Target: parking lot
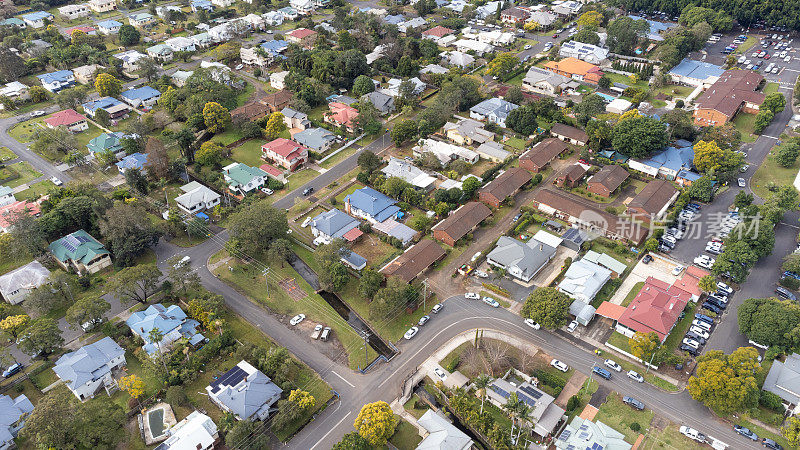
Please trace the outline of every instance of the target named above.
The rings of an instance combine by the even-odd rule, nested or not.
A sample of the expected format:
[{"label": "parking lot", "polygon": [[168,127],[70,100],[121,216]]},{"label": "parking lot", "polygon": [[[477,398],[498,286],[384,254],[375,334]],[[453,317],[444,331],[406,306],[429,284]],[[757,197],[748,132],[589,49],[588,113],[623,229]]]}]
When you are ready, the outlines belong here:
[{"label": "parking lot", "polygon": [[[735,67],[742,69],[750,69],[758,71],[770,82],[776,82],[785,87],[792,87],[795,79],[800,72],[800,39],[789,33],[765,32],[749,33],[749,37],[757,38],[757,42],[750,48],[744,51],[736,50],[732,53],[738,58]],[[724,65],[729,54],[724,53],[726,47],[732,45],[735,39],[742,33],[731,32],[721,36],[718,42],[710,42],[699,52],[690,56],[691,58],[708,62],[719,65]],[[768,74],[765,69],[772,64],[772,69]]]}]

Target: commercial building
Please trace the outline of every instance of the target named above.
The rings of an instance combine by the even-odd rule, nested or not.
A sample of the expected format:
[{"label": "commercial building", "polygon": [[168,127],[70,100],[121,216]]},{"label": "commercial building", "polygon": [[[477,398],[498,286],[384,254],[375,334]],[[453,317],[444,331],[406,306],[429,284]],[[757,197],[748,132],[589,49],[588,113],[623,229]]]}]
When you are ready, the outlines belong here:
[{"label": "commercial building", "polygon": [[747,113],[756,114],[765,98],[763,93],[757,91],[764,81],[764,77],[758,73],[748,70],[728,70],[700,96],[695,99],[696,108],[693,113],[694,123],[699,126],[718,126],[723,125],[732,119],[740,111]]},{"label": "commercial building", "polygon": [[637,332],[648,333],[653,332],[657,334],[662,344],[676,324],[680,315],[692,298],[691,294],[674,285],[670,285],[653,277],[648,277],[638,294],[634,298],[617,321],[616,330],[627,337],[631,337]]}]

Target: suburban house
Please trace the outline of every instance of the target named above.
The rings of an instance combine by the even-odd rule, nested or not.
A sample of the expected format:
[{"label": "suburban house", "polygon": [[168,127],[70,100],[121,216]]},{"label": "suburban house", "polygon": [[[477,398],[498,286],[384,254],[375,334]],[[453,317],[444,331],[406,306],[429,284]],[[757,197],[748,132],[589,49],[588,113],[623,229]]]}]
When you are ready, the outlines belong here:
[{"label": "suburban house", "polygon": [[354,242],[364,234],[359,228],[360,222],[353,217],[335,208],[318,215],[311,219],[309,225],[311,228],[315,243],[327,244],[331,242],[335,239],[342,239],[347,242]]},{"label": "suburban house", "polygon": [[[198,330],[200,324],[193,319],[189,319],[183,310],[177,304],[166,307],[159,303],[151,305],[143,311],[134,312],[126,321],[132,332],[144,341],[143,350],[151,356],[170,348],[173,342],[186,338],[191,345],[195,346],[207,340]],[[158,342],[151,341],[150,331],[156,328],[162,333],[162,339]]]},{"label": "suburban house", "polygon": [[571,57],[556,61],[550,61],[545,64],[544,68],[557,74],[572,78],[572,79],[596,85],[603,75],[603,73],[599,67],[593,64]]},{"label": "suburban house", "polygon": [[34,410],[34,406],[24,394],[19,395],[17,398],[13,398],[9,395],[0,394],[0,449],[4,450],[16,447],[15,439],[20,431],[24,426],[26,417]]},{"label": "suburban house", "polygon": [[412,151],[415,157],[419,158],[426,153],[432,153],[443,167],[455,160],[461,160],[471,164],[476,164],[479,160],[479,156],[476,152],[469,149],[445,142],[439,141],[432,139],[422,139],[417,146],[413,147]]},{"label": "suburban house", "polygon": [[460,39],[452,43],[452,46],[456,48],[458,52],[465,53],[472,52],[479,57],[494,51],[494,46],[488,43],[473,39]]},{"label": "suburban house", "polygon": [[796,414],[797,405],[800,405],[800,355],[793,353],[786,357],[782,363],[779,359],[774,360],[763,385],[762,389],[773,393],[777,395],[787,403],[795,407],[789,409]]},{"label": "suburban house", "polygon": [[295,43],[307,49],[313,48],[315,42],[318,34],[316,31],[310,29],[304,28],[299,28],[285,34],[286,40],[292,43]]},{"label": "suburban house", "polygon": [[315,4],[314,0],[290,0],[290,7],[296,10],[300,14],[306,15],[312,13],[315,9]]},{"label": "suburban house", "polygon": [[192,12],[197,12],[201,10],[209,11],[213,11],[214,7],[210,0],[191,0],[190,5]]},{"label": "suburban house", "polygon": [[436,26],[422,32],[422,37],[436,41],[443,37],[454,33],[454,30],[441,26]]},{"label": "suburban house", "polygon": [[506,9],[501,12],[501,19],[503,23],[510,24],[520,24],[525,22],[530,16],[530,11],[528,8],[524,8],[512,6],[512,7]]},{"label": "suburban house", "polygon": [[447,138],[461,145],[467,145],[482,144],[494,140],[495,133],[485,129],[483,123],[472,119],[461,119],[456,123],[448,122],[444,125],[443,130]]},{"label": "suburban house", "polygon": [[697,87],[707,88],[713,84],[724,74],[725,70],[720,66],[705,62],[685,58],[668,72],[671,78],[673,83],[687,85]]},{"label": "suburban house", "polygon": [[134,13],[129,16],[128,17],[129,24],[135,27],[144,27],[149,25],[155,23],[155,17],[148,13],[141,12],[143,13]]},{"label": "suburban house", "polygon": [[284,122],[289,129],[295,129],[304,130],[311,127],[311,123],[308,119],[307,114],[293,109],[288,107],[286,107],[281,110],[281,113],[284,117]]},{"label": "suburban house", "polygon": [[452,247],[461,239],[478,228],[481,223],[491,215],[491,210],[481,202],[468,202],[452,212],[448,217],[434,225],[431,230],[434,238]]},{"label": "suburban house", "polygon": [[44,119],[44,123],[50,128],[54,129],[60,127],[62,127],[71,132],[75,133],[88,130],[89,126],[86,117],[78,113],[73,109],[67,109],[55,113]]},{"label": "suburban house", "polygon": [[284,19],[283,15],[277,11],[270,11],[262,15],[262,17],[265,21],[265,25],[274,26],[279,26],[283,23]]},{"label": "suburban house", "polygon": [[117,167],[120,174],[124,175],[127,170],[135,169],[141,172],[146,173],[145,165],[147,164],[147,160],[148,158],[147,154],[137,152],[132,154],[124,156],[121,160],[115,163]]},{"label": "suburban house", "polygon": [[295,20],[299,17],[300,13],[294,7],[289,6],[276,10],[283,16],[284,20]]},{"label": "suburban house", "polygon": [[548,138],[541,141],[525,152],[519,158],[519,166],[525,169],[537,173],[543,170],[557,157],[569,149],[569,146],[561,140],[554,138]]},{"label": "suburban house", "polygon": [[13,189],[7,186],[0,186],[0,205],[7,205],[12,203],[16,201],[13,191]]},{"label": "suburban house", "polygon": [[394,112],[395,108],[395,98],[385,93],[378,91],[373,91],[362,96],[360,101],[366,101],[372,104],[382,115]]},{"label": "suburban house", "polygon": [[30,13],[24,14],[20,16],[27,26],[34,28],[42,28],[50,22],[54,21],[54,16],[48,12],[44,11],[36,11]]},{"label": "suburban house", "polygon": [[89,0],[88,4],[90,9],[95,12],[99,13],[112,11],[117,9],[117,5],[116,0]]},{"label": "suburban house", "polygon": [[576,163],[561,170],[554,181],[554,184],[560,187],[569,188],[574,188],[578,186],[588,170],[588,166],[578,163]]},{"label": "suburban house", "polygon": [[346,248],[342,248],[340,252],[340,261],[347,266],[354,270],[359,271],[363,270],[367,265],[367,259],[360,255]]},{"label": "suburban house", "polygon": [[506,151],[504,145],[493,141],[487,141],[476,148],[476,152],[480,157],[496,163],[504,162],[511,154],[511,152]]},{"label": "suburban house", "polygon": [[196,50],[196,45],[193,39],[186,37],[179,36],[168,39],[163,42],[168,46],[175,52],[192,52]]},{"label": "suburban house", "polygon": [[169,46],[163,43],[159,43],[159,44],[149,47],[146,50],[147,55],[159,62],[163,63],[167,62],[172,61],[173,57],[173,49]]},{"label": "suburban house", "polygon": [[470,108],[470,117],[477,120],[486,121],[490,123],[494,123],[502,127],[505,127],[505,121],[511,111],[519,107],[518,105],[511,103],[499,98],[494,97],[483,101]]},{"label": "suburban house", "polygon": [[526,170],[521,168],[510,168],[481,188],[478,192],[478,197],[480,201],[495,208],[499,208],[501,203],[509,197],[515,194],[527,183],[531,181],[532,177],[530,173]]},{"label": "suburban house", "polygon": [[[5,233],[10,231],[18,215],[22,213],[26,213],[30,215],[38,217],[41,212],[39,203],[31,202],[24,200],[17,201],[12,194],[10,203],[6,203],[0,202],[0,228],[0,232]],[[0,191],[4,191],[5,186],[0,186]]]},{"label": "suburban house", "polygon": [[447,253],[437,244],[432,240],[428,239],[424,239],[408,248],[405,252],[398,256],[381,268],[379,272],[388,277],[393,276],[398,277],[409,284],[436,262],[444,258]]},{"label": "suburban house", "polygon": [[649,232],[648,228],[624,220],[615,215],[599,209],[592,203],[583,201],[574,196],[548,189],[543,189],[536,192],[533,199],[532,206],[544,213],[565,221],[578,228],[604,235],[608,238],[628,242],[637,246],[643,243]]},{"label": "suburban house", "polygon": [[76,81],[82,84],[89,84],[94,82],[95,75],[97,71],[104,67],[96,64],[88,64],[72,69],[73,74]]},{"label": "suburban house", "polygon": [[583,130],[567,125],[559,123],[554,123],[550,131],[551,136],[555,137],[563,141],[570,143],[574,145],[585,146],[588,141],[588,136]]},{"label": "suburban house", "polygon": [[530,67],[522,81],[522,90],[529,92],[551,96],[558,96],[562,91],[566,87],[572,82],[571,78],[534,66]]},{"label": "suburban house", "polygon": [[233,163],[222,168],[225,181],[228,185],[230,191],[235,195],[243,196],[265,185],[267,176],[266,172],[259,168],[251,167],[241,163]]},{"label": "suburban house", "polygon": [[67,20],[72,20],[88,16],[89,14],[89,9],[88,4],[70,4],[58,8],[58,11],[61,16]]},{"label": "suburban house", "polygon": [[230,111],[231,115],[231,119],[234,124],[240,124],[246,122],[257,120],[271,113],[271,107],[259,101],[250,101]]},{"label": "suburban house", "polygon": [[308,148],[291,140],[283,138],[279,138],[262,145],[261,149],[262,153],[262,159],[270,161],[291,171],[293,171],[308,160]]},{"label": "suburban house", "polygon": [[597,195],[607,198],[611,197],[623,184],[629,178],[629,173],[621,166],[613,164],[609,164],[604,166],[587,180],[588,191]]},{"label": "suburban house", "polygon": [[202,184],[196,181],[193,181],[180,187],[183,193],[174,199],[179,208],[188,214],[193,215],[199,212],[212,209],[216,206],[220,204],[221,195]]},{"label": "suburban house", "polygon": [[50,252],[54,257],[59,265],[67,271],[73,270],[79,273],[95,273],[111,265],[111,260],[109,252],[105,249],[103,245],[83,230],[78,230],[51,243],[48,248]]},{"label": "suburban house", "polygon": [[591,449],[625,450],[629,450],[633,447],[625,441],[625,435],[614,429],[604,423],[599,421],[593,422],[580,416],[575,416],[572,420],[562,431],[554,443],[556,448],[560,450]]},{"label": "suburban house", "polygon": [[602,288],[611,278],[611,271],[594,262],[583,258],[572,263],[564,274],[564,277],[558,285],[559,290],[575,300],[579,300],[585,303],[590,303]]},{"label": "suburban house", "polygon": [[76,82],[73,72],[69,70],[61,70],[36,76],[41,82],[43,88],[50,92],[55,93],[67,88],[74,86]]},{"label": "suburban house", "polygon": [[243,360],[226,373],[211,381],[210,385],[205,388],[210,400],[217,405],[224,411],[232,413],[240,420],[265,420],[269,415],[270,409],[281,397],[282,389],[272,382],[270,378],[247,362]]},{"label": "suburban house", "polygon": [[496,406],[502,409],[513,392],[517,397],[529,407],[529,415],[527,420],[532,426],[534,432],[540,436],[546,437],[555,431],[566,411],[554,403],[555,398],[544,392],[532,384],[532,378],[519,371],[513,370],[508,372],[507,377],[513,375],[522,379],[522,383],[512,383],[503,377],[493,380],[486,390],[486,399]]},{"label": "suburban house", "polygon": [[120,94],[121,99],[130,105],[135,108],[149,108],[155,105],[160,98],[161,94],[159,91],[149,86],[143,86],[125,91]]},{"label": "suburban house", "polygon": [[602,266],[611,271],[611,278],[618,278],[627,269],[627,265],[615,259],[606,253],[599,253],[593,250],[588,250],[583,257],[584,260],[601,265]]},{"label": "suburban house", "polygon": [[471,55],[465,52],[457,51],[451,51],[442,54],[443,58],[447,61],[448,64],[456,66],[465,69],[471,67],[475,62],[475,58]]},{"label": "suburban house", "polygon": [[214,44],[213,39],[208,32],[202,32],[204,33],[199,33],[192,36],[191,37],[197,48],[205,48],[209,47]]},{"label": "suburban house", "polygon": [[198,411],[194,411],[171,428],[164,432],[170,436],[155,448],[159,450],[206,450],[214,448],[219,439],[219,433],[216,425],[210,417]]},{"label": "suburban house", "polygon": [[194,73],[194,71],[190,71],[176,70],[170,77],[172,83],[177,87],[181,87],[185,86],[188,80]]},{"label": "suburban house", "polygon": [[380,171],[385,174],[387,179],[393,177],[402,179],[410,184],[417,190],[427,193],[433,190],[436,182],[436,177],[430,175],[426,172],[412,164],[399,158],[391,157],[387,165]]},{"label": "suburban house", "polygon": [[649,159],[643,160],[629,159],[628,164],[629,168],[644,173],[653,177],[660,177],[668,180],[672,180],[676,178],[681,171],[690,171],[693,166],[694,154],[693,144],[687,141],[679,140],[674,143],[676,144],[660,152],[652,155]]},{"label": "suburban house", "polygon": [[113,55],[114,58],[119,59],[122,63],[123,71],[130,73],[139,70],[138,61],[147,56],[135,50],[127,50],[127,51]]},{"label": "suburban house", "polygon": [[414,77],[407,80],[401,80],[397,78],[392,78],[387,81],[387,87],[380,90],[383,93],[396,98],[401,96],[400,87],[403,83],[411,83],[413,87],[411,95],[419,96],[425,90],[427,85],[417,77]]},{"label": "suburban house", "polygon": [[559,54],[563,58],[567,58],[571,57],[591,64],[598,65],[607,60],[609,52],[609,50],[590,44],[571,40],[561,44]]},{"label": "suburban house", "polygon": [[637,332],[648,333],[655,332],[663,343],[677,322],[680,315],[692,298],[691,294],[678,287],[652,277],[648,277],[641,289],[624,311],[617,321],[616,330],[627,337],[631,337]]},{"label": "suburban house", "polygon": [[661,220],[670,206],[677,198],[680,192],[671,182],[662,179],[658,179],[649,182],[628,204],[627,213],[637,219],[643,220],[649,223],[654,219]]},{"label": "suburban house", "polygon": [[422,450],[446,449],[449,450],[468,450],[474,447],[472,439],[440,414],[429,409],[420,418],[417,422],[427,432],[423,436],[423,440],[418,444],[417,449]]},{"label": "suburban house", "polygon": [[488,264],[506,270],[508,274],[528,284],[556,254],[556,248],[532,238],[526,243],[508,236],[500,236],[494,249],[489,252],[486,258]]},{"label": "suburban house", "polygon": [[284,82],[285,78],[289,73],[288,69],[283,71],[274,72],[270,74],[270,85],[274,88],[280,90],[285,89],[285,85]]},{"label": "suburban house", "polygon": [[336,135],[329,131],[323,128],[308,128],[296,133],[293,137],[294,141],[318,153],[323,153],[330,149],[337,139]]},{"label": "suburban house", "polygon": [[0,87],[0,96],[4,96],[12,100],[26,100],[30,98],[29,91],[30,91],[30,87],[18,81],[12,81]]},{"label": "suburban house", "polygon": [[397,201],[369,187],[365,187],[356,190],[344,198],[345,212],[355,217],[367,220],[373,225],[379,223],[396,216],[401,209],[396,205]]},{"label": "suburban house", "polygon": [[411,30],[425,26],[427,22],[424,18],[420,17],[415,17],[397,24],[398,30],[403,33],[407,33],[410,29]]},{"label": "suburban house", "polygon": [[55,363],[53,371],[65,384],[79,400],[84,401],[94,397],[101,387],[110,395],[118,389],[117,383],[112,372],[126,365],[125,352],[111,337],[106,337],[91,344],[86,345],[73,352],[62,355]]},{"label": "suburban house", "polygon": [[543,11],[533,11],[529,17],[526,22],[535,24],[537,29],[547,29],[551,27],[558,20],[558,16],[547,11]]},{"label": "suburban house", "polygon": [[35,260],[26,265],[0,276],[0,295],[9,303],[13,305],[21,303],[32,290],[46,284],[50,275],[50,271],[39,262]]},{"label": "suburban house", "polygon": [[748,70],[727,70],[701,95],[693,101],[697,106],[693,113],[694,123],[699,126],[716,126],[723,125],[732,119],[740,111],[747,113],[756,114],[765,98],[765,95],[757,90],[765,80],[761,74]]},{"label": "suburban house", "polygon": [[27,26],[26,22],[19,18],[15,17],[12,17],[0,20],[0,26],[5,26],[20,29],[25,29]]},{"label": "suburban house", "polygon": [[328,104],[330,111],[324,114],[324,121],[339,127],[344,127],[347,131],[351,133],[355,131],[355,125],[354,121],[359,114],[359,111],[353,107],[339,102],[332,102]]}]

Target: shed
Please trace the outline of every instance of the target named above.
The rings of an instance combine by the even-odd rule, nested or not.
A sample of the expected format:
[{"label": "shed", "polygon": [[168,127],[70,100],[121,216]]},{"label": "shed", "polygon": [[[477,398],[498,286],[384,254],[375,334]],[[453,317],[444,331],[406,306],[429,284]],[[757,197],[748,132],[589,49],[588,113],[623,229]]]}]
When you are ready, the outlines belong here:
[{"label": "shed", "polygon": [[593,319],[595,315],[596,309],[589,304],[584,302],[580,300],[575,300],[570,306],[570,314],[576,317],[576,321],[580,324],[584,326],[588,326],[589,322]]}]

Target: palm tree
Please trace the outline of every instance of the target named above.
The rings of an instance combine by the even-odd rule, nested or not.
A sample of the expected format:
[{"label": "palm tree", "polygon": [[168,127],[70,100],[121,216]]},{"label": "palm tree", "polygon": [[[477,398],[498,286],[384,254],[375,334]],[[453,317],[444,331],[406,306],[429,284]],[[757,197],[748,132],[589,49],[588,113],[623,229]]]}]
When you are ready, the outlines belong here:
[{"label": "palm tree", "polygon": [[167,366],[160,348],[160,344],[165,336],[158,327],[153,327],[148,333],[148,339],[152,342],[156,344],[159,353],[158,357],[162,362],[164,366],[165,372],[167,371]]},{"label": "palm tree", "polygon": [[522,424],[526,422],[530,416],[531,410],[528,404],[521,401],[518,406],[517,413],[517,417],[520,423],[517,437],[516,442],[518,442],[522,432],[523,428]]},{"label": "palm tree", "polygon": [[511,435],[513,439],[514,427],[516,423],[516,418],[522,402],[518,397],[516,393],[511,393],[507,399],[507,401],[503,408],[512,420],[512,426]]},{"label": "palm tree", "polygon": [[481,374],[476,378],[473,385],[477,388],[480,393],[481,399],[481,407],[480,414],[482,414],[485,400],[486,396],[486,390],[488,386],[491,381],[491,377],[485,374]]}]

